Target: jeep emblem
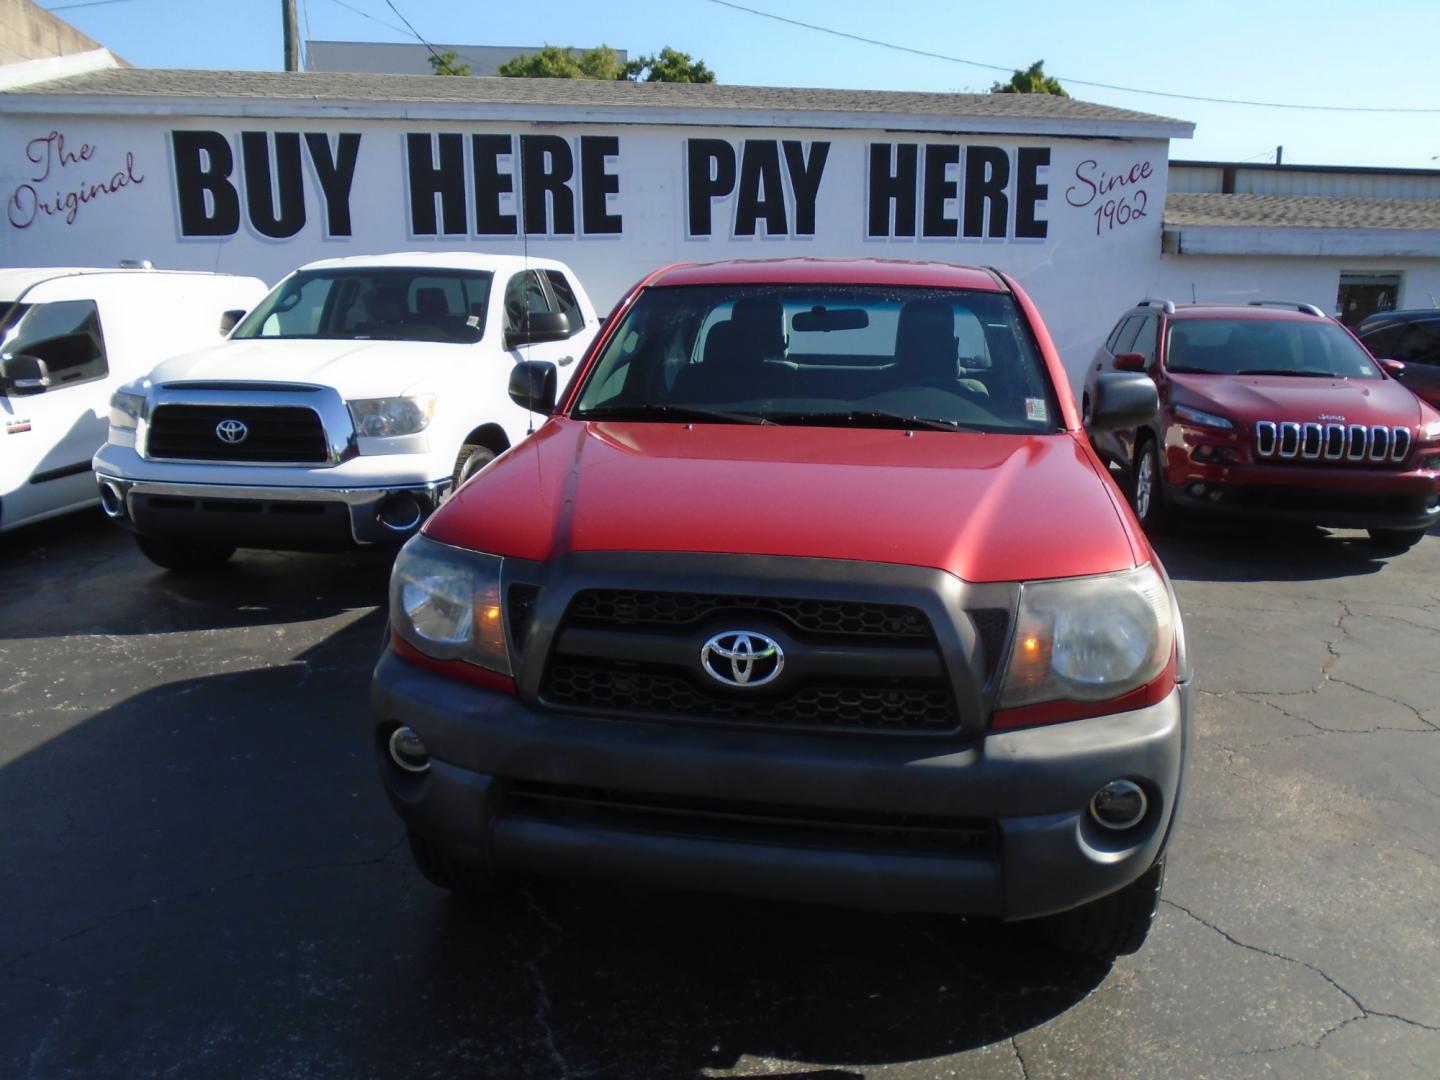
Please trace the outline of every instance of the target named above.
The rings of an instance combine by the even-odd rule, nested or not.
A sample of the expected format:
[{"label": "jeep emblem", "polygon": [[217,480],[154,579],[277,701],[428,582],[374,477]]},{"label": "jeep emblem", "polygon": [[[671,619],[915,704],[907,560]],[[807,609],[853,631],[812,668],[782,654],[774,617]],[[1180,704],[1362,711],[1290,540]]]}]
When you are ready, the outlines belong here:
[{"label": "jeep emblem", "polygon": [[779,644],[772,637],[753,631],[727,631],[711,637],[701,649],[701,663],[707,674],[725,686],[751,688],[761,686],[773,681],[784,667],[784,654]]}]

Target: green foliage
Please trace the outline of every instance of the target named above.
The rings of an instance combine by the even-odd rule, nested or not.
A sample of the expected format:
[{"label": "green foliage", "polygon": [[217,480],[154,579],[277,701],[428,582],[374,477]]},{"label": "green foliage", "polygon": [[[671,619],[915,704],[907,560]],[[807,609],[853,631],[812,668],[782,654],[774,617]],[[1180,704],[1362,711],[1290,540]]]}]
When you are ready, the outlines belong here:
[{"label": "green foliage", "polygon": [[461,60],[453,50],[437,54],[432,53],[428,60],[434,74],[445,76],[471,76],[471,68],[468,62]]},{"label": "green foliage", "polygon": [[714,72],[702,61],[692,59],[689,54],[667,47],[662,48],[658,55],[638,57],[622,65],[615,50],[605,45],[584,51],[548,44],[537,52],[515,58],[499,66],[497,72],[500,76],[543,78],[578,78],[604,80],[628,79],[632,81],[701,82],[715,82]]},{"label": "green foliage", "polygon": [[701,60],[692,60],[689,54],[666,46],[655,56],[642,56],[628,62],[622,76],[633,81],[710,83],[715,81],[715,73]]},{"label": "green foliage", "polygon": [[1069,97],[1057,79],[1045,75],[1043,71],[1043,60],[1039,60],[1023,71],[1019,70],[1014,71],[1009,82],[1004,84],[997,82],[992,85],[990,93],[1041,93]]},{"label": "green foliage", "polygon": [[517,57],[500,65],[496,70],[499,76],[541,78],[581,78],[611,80],[623,77],[623,68],[615,51],[608,46],[602,45],[594,49],[579,51],[569,48],[547,44],[537,52]]}]

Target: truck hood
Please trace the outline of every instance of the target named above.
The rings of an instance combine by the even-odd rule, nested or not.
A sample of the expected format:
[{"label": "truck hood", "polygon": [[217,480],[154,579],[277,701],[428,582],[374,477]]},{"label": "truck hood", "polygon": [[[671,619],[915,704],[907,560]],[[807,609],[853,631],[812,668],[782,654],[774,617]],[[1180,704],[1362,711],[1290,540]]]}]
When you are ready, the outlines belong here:
[{"label": "truck hood", "polygon": [[972,582],[1075,576],[1131,568],[1149,551],[1114,487],[1075,435],[1032,436],[887,430],[708,424],[593,423],[557,418],[480,473],[428,521],[426,535],[445,544],[540,561],[579,551],[679,551],[847,559],[939,568]]},{"label": "truck hood", "polygon": [[1337,422],[1413,426],[1422,421],[1422,408],[1417,398],[1405,387],[1391,379],[1365,380],[1309,377],[1170,374],[1171,383],[1179,391],[1174,398],[1178,404],[1194,403],[1199,408],[1213,408],[1246,427],[1260,420],[1318,422],[1323,418]]},{"label": "truck hood", "polygon": [[347,399],[397,395],[440,374],[468,356],[475,358],[476,345],[402,341],[346,340],[247,339],[226,341],[164,361],[151,374],[152,383],[215,382],[270,382],[311,383],[335,387]]}]

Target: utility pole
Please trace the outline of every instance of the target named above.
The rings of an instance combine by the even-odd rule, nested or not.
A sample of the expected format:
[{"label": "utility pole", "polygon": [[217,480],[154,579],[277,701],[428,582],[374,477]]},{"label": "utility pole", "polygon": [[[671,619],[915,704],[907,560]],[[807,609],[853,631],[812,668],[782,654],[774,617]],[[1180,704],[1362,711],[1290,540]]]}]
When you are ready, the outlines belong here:
[{"label": "utility pole", "polygon": [[285,65],[285,71],[299,71],[299,44],[295,0],[281,0]]}]

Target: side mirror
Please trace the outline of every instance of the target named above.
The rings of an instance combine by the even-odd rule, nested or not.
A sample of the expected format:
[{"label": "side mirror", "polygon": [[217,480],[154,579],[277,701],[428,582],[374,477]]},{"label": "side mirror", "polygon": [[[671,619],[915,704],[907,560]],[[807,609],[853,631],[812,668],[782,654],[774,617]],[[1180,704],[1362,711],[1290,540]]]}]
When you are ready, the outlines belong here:
[{"label": "side mirror", "polygon": [[521,361],[512,368],[508,389],[509,396],[516,404],[528,411],[549,416],[554,410],[557,394],[558,373],[555,364],[543,361]]},{"label": "side mirror", "polygon": [[41,393],[52,385],[48,367],[45,361],[35,356],[26,354],[0,355],[0,390],[6,390],[18,396]]},{"label": "side mirror", "polygon": [[1406,371],[1406,363],[1397,360],[1385,358],[1387,359],[1378,359],[1378,364],[1391,376],[1398,380],[1403,378]]},{"label": "side mirror", "polygon": [[219,334],[228,335],[231,331],[248,312],[244,309],[232,309],[222,313],[219,325]]},{"label": "side mirror", "polygon": [[568,316],[561,312],[530,313],[521,326],[507,331],[505,335],[505,347],[508,349],[530,344],[538,344],[562,340],[572,335],[572,330]]},{"label": "side mirror", "polygon": [[1114,359],[1114,367],[1116,371],[1125,372],[1141,372],[1145,370],[1146,356],[1138,352],[1127,352],[1116,355]]},{"label": "side mirror", "polygon": [[1159,413],[1159,397],[1155,384],[1147,375],[1128,373],[1104,373],[1098,377],[1093,393],[1087,427],[1094,431],[1109,431],[1136,428],[1153,419]]}]

